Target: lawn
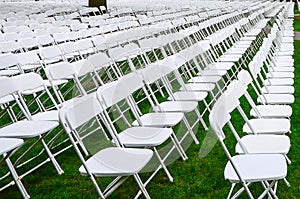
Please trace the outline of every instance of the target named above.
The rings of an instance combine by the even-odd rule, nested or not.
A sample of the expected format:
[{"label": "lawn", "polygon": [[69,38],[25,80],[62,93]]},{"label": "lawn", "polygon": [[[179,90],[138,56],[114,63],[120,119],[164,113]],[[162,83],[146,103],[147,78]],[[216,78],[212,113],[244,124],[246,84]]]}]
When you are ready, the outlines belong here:
[{"label": "lawn", "polygon": [[[223,174],[223,170],[227,160],[225,154],[211,132],[206,132],[201,127],[196,135],[200,141],[199,145],[192,144],[187,150],[187,154],[189,158],[187,161],[177,160],[168,167],[174,178],[174,182],[169,182],[164,172],[160,171],[146,188],[152,198],[171,198],[176,199],[193,198],[197,199],[204,198],[226,198],[228,192],[230,188],[230,183],[224,180]],[[22,180],[32,198],[54,199],[65,198],[97,198],[98,196],[89,178],[80,175],[78,169],[81,164],[73,149],[70,149],[65,152],[56,158],[64,170],[64,174],[58,176],[50,163],[48,163],[38,170],[27,176]],[[300,130],[300,119],[299,115],[300,109],[300,100],[299,102],[300,92],[296,86],[295,95],[295,103],[292,105],[293,109],[293,115],[291,119],[292,125],[290,137],[291,138],[292,146],[289,156],[292,162],[288,169],[288,176],[287,178],[292,187],[287,187],[283,182],[279,182],[278,193],[279,198],[299,198],[300,188],[299,182],[300,178],[300,149],[298,145],[300,138],[298,134]],[[137,186],[134,180],[130,178],[108,198],[115,199],[122,199],[133,198],[137,190]],[[295,41],[295,52],[294,56],[295,64],[295,81],[294,85],[300,84],[300,41]],[[15,185],[0,193],[0,198],[20,198],[20,195]],[[241,118],[237,116],[238,114],[234,113],[233,118],[233,122],[237,127],[241,128]],[[234,137],[229,134],[227,142],[233,148],[235,141]],[[300,31],[300,21],[295,19],[295,29]],[[100,185],[105,185],[109,179],[101,178],[99,181]],[[252,186],[257,195],[261,190],[261,186]],[[212,146],[212,149],[206,156],[202,149],[208,149],[208,146]],[[141,174],[143,180],[147,179],[148,173]],[[249,108],[245,103],[244,109],[249,112]],[[248,198],[245,194],[240,198]]]}]

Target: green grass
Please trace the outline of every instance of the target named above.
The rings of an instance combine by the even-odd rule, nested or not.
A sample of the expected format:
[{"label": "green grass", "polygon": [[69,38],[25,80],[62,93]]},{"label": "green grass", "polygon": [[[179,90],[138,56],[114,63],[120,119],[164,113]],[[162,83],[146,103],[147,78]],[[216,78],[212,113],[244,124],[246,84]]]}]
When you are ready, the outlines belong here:
[{"label": "green grass", "polygon": [[300,19],[295,19],[294,22],[294,30],[299,32],[300,30]]},{"label": "green grass", "polygon": [[296,14],[300,14],[300,11],[299,11],[297,6],[295,6],[294,9],[294,13]]},{"label": "green grass", "polygon": [[[168,166],[169,169],[174,178],[174,183],[169,182],[165,174],[161,171],[155,177],[147,187],[147,189],[152,198],[172,198],[176,199],[193,198],[226,198],[228,192],[230,188],[230,183],[223,178],[223,170],[227,161],[226,157],[218,142],[214,145],[216,141],[210,131],[206,132],[201,127],[196,135],[201,143],[198,145],[193,144],[188,148],[187,153],[189,159],[186,161],[178,160]],[[54,199],[73,198],[97,198],[98,196],[89,178],[80,175],[78,169],[81,164],[74,150],[70,149],[57,157],[57,159],[64,171],[62,175],[57,175],[50,162],[24,178],[23,182],[32,198]],[[291,185],[290,189],[281,181],[278,188],[278,194],[279,198],[299,198],[300,188],[299,182],[300,176],[300,150],[298,146],[300,142],[300,137],[297,132],[300,131],[300,119],[299,115],[300,109],[300,100],[299,102],[300,92],[296,86],[295,95],[295,103],[292,105],[293,109],[293,115],[291,119],[292,124],[290,138],[291,138],[292,146],[289,156],[293,163],[288,166],[288,179]],[[137,186],[132,178],[129,178],[122,186],[109,197],[113,199],[122,199],[133,198],[137,190]],[[295,41],[295,52],[294,56],[295,62],[295,85],[300,85],[300,71],[300,41]],[[15,185],[0,193],[0,198],[22,198]],[[202,146],[206,146],[207,142],[214,146],[210,152],[205,157],[200,157],[199,153]],[[241,119],[236,112],[232,114],[233,122],[237,129],[241,129],[242,124]],[[229,135],[226,141],[232,151],[235,141],[233,136]],[[100,178],[99,183],[102,187],[106,185],[110,179],[108,178]],[[253,185],[252,188],[256,196],[262,190],[260,186]],[[295,19],[295,29],[300,27],[299,21]],[[141,173],[142,179],[145,180],[149,174]],[[243,108],[249,111],[249,108],[242,100]],[[242,194],[241,198],[248,198]],[[210,137],[210,139],[204,139]]]}]

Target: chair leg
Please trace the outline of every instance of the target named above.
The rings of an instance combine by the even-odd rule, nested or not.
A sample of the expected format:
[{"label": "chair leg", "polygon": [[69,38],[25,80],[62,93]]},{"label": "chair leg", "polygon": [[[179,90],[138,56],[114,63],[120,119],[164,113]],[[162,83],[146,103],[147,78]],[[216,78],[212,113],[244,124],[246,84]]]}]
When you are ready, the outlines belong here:
[{"label": "chair leg", "polygon": [[183,120],[187,128],[189,133],[193,139],[195,143],[195,144],[199,144],[199,142],[194,133],[190,126],[190,124],[189,124],[187,119],[184,115]]},{"label": "chair leg", "polygon": [[250,191],[249,187],[248,187],[247,183],[243,182],[242,181],[243,187],[244,187],[246,192],[250,199],[254,199],[254,198],[251,192]]},{"label": "chair leg", "polygon": [[168,177],[170,182],[173,182],[173,178],[166,166],[160,156],[156,148],[154,146],[153,148],[155,155],[156,153],[157,158],[159,161],[161,166],[164,170]]},{"label": "chair leg", "polygon": [[43,138],[41,139],[42,145],[43,145],[45,150],[49,157],[51,161],[59,175],[65,172],[61,169],[61,168],[57,161],[56,160],[48,147]]},{"label": "chair leg", "polygon": [[232,183],[230,190],[228,194],[227,199],[230,199],[234,189],[236,185],[236,183]]},{"label": "chair leg", "polygon": [[[24,199],[26,199],[30,198],[30,197],[22,183],[21,180],[18,175],[9,158],[6,158],[5,160],[10,172],[12,176],[14,181],[19,189]],[[5,159],[5,154],[4,157]]]},{"label": "chair leg", "polygon": [[202,117],[198,109],[195,109],[195,111],[202,125],[205,130],[208,130],[208,128],[206,124],[205,123],[205,122]]},{"label": "chair leg", "polygon": [[151,198],[146,189],[140,178],[138,174],[137,173],[133,175],[135,176],[134,177],[138,184],[140,188],[140,189],[144,195],[146,199],[151,199]]},{"label": "chair leg", "polygon": [[173,132],[170,138],[171,138],[172,142],[174,143],[174,147],[177,149],[181,156],[184,161],[188,159],[188,158],[184,150],[179,142],[179,141],[174,133],[175,132]]},{"label": "chair leg", "polygon": [[105,198],[109,196],[114,191],[122,184],[123,184],[123,182],[127,180],[129,176],[123,177],[125,176],[119,176],[117,177],[107,186],[103,192],[103,194]]}]

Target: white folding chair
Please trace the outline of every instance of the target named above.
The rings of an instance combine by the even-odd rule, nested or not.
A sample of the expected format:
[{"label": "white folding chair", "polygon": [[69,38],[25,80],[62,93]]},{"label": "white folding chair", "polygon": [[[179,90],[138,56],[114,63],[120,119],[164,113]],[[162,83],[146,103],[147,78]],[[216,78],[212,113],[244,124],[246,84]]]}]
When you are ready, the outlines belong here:
[{"label": "white folding chair", "polygon": [[[0,129],[0,138],[19,138],[26,139],[26,142],[34,138],[37,138],[27,150],[22,154],[18,158],[14,164],[18,166],[21,166],[38,157],[41,154],[37,154],[37,155],[24,162],[20,162],[31,150],[35,146],[39,143],[41,143],[44,149],[41,152],[45,151],[48,156],[44,161],[33,167],[20,176],[22,178],[43,165],[48,162],[51,161],[56,170],[61,175],[63,171],[53,155],[44,139],[51,131],[59,125],[58,121],[36,120],[32,120],[32,119],[26,110],[19,101],[20,95],[18,95],[19,90],[17,86],[13,80],[10,78],[1,77],[1,81],[2,85],[6,85],[5,88],[1,89],[1,99],[6,99],[6,102],[12,101],[16,101],[20,109],[27,119],[15,122],[11,124]],[[28,84],[31,84],[29,80]]]},{"label": "white folding chair", "polygon": [[[94,119],[103,112],[103,110],[96,98],[95,94],[89,94],[78,99],[73,103],[69,103],[63,107],[60,112],[60,120],[73,145],[73,146],[83,165],[79,168],[79,172],[83,175],[88,175],[93,183],[98,194],[102,198],[104,198],[111,194],[114,190],[120,186],[128,176],[133,176],[138,184],[145,197],[149,199],[150,197],[138,174],[143,167],[149,162],[153,154],[152,150],[146,149],[138,149],[115,147],[109,147],[99,144],[99,141],[101,144],[101,136],[96,135],[99,131],[94,131],[86,125]],[[103,192],[100,189],[95,178],[98,177],[105,177],[107,176],[116,177],[107,187]],[[79,137],[81,143],[89,150],[92,156],[86,160],[79,147],[78,148]],[[97,142],[97,148],[89,148],[92,141]],[[113,137],[116,144],[119,141]],[[83,126],[83,132],[79,128]]]},{"label": "white folding chair", "polygon": [[233,80],[224,93],[224,98],[225,104],[224,108],[230,113],[237,109],[246,121],[250,128],[254,131],[252,135],[247,135],[240,138],[232,123],[228,121],[229,126],[234,135],[239,142],[236,146],[236,151],[239,153],[246,153],[242,151],[245,150],[249,153],[276,153],[283,154],[286,158],[289,163],[291,162],[287,156],[290,148],[290,140],[288,136],[284,135],[279,135],[275,133],[277,132],[272,132],[274,123],[282,123],[282,121],[277,119],[270,119],[266,120],[262,119],[261,121],[265,123],[265,127],[270,129],[271,133],[261,134],[256,132],[257,126],[255,122],[253,126],[253,121],[247,119],[246,115],[242,109],[240,104],[239,99],[243,94],[244,96],[245,89],[242,83],[237,80]]},{"label": "white folding chair", "polygon": [[[138,126],[133,127],[129,122],[129,118],[126,117],[130,111],[134,116],[136,113],[136,108],[130,104],[126,102],[126,99],[130,98],[133,92],[138,88],[143,85],[141,78],[136,80],[131,80],[131,85],[127,84],[127,85],[120,84],[120,82],[114,82],[108,83],[98,88],[97,92],[97,96],[100,102],[103,106],[105,108],[104,112],[107,118],[107,120],[112,127],[113,132],[119,140],[121,145],[128,147],[144,147],[153,149],[159,161],[158,168],[155,168],[153,173],[149,179],[147,180],[146,185],[153,178],[160,168],[164,169],[170,181],[173,181],[173,178],[166,167],[165,162],[168,157],[175,148],[184,160],[187,158],[185,154],[172,129],[165,128]],[[167,152],[167,156],[161,157],[156,147],[164,143],[169,138],[173,141],[172,150]],[[124,127],[120,133],[117,132],[116,127],[120,128],[120,124],[125,122],[129,128]],[[113,117],[109,117],[109,112],[114,109],[115,106],[118,111]],[[114,118],[120,118],[121,123],[119,123],[119,119]],[[136,115],[133,119],[138,118]],[[116,91],[119,94],[115,94]],[[120,114],[120,116],[116,115],[116,114]]]},{"label": "white folding chair", "polygon": [[[277,198],[276,194],[274,190],[274,186],[277,182],[277,181],[285,178],[287,174],[287,166],[286,161],[284,156],[280,154],[250,154],[238,155],[232,156],[224,142],[226,137],[223,131],[223,127],[230,120],[230,116],[228,112],[225,107],[226,101],[221,96],[215,104],[209,116],[209,119],[211,127],[218,139],[229,161],[227,163],[224,170],[224,177],[232,183],[232,186],[229,192],[228,198],[234,198],[238,197],[241,193],[245,191],[249,198],[254,198],[250,190],[249,186],[254,183],[258,182],[261,183],[264,189],[262,193],[259,197],[262,198],[268,194],[269,197]],[[239,182],[243,187],[239,190],[232,196],[235,187]]]}]

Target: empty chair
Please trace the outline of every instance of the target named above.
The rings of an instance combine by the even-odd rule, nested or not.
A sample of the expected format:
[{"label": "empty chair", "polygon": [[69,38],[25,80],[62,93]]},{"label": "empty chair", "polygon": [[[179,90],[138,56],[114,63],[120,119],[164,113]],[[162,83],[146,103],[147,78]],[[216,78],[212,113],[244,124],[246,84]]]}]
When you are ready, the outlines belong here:
[{"label": "empty chair", "polygon": [[[53,155],[44,139],[46,135],[47,135],[55,128],[59,125],[59,121],[34,120],[29,116],[26,110],[18,101],[18,93],[20,88],[17,88],[21,85],[17,85],[14,81],[18,79],[18,77],[14,80],[11,78],[3,77],[0,79],[2,85],[6,85],[5,89],[1,89],[0,96],[2,100],[5,97],[14,96],[10,101],[16,101],[20,109],[27,119],[23,120],[17,121],[0,129],[0,138],[23,138],[27,143],[30,139],[31,142],[27,149],[18,158],[13,165],[22,165],[29,161],[24,159],[29,152],[31,152],[30,148],[36,147],[39,142],[42,145],[45,150],[41,150],[49,156],[47,158],[36,165],[27,170],[22,176],[25,176],[46,163],[50,161],[53,165],[56,170],[61,175],[63,171]],[[35,81],[31,82],[27,80],[27,86],[32,85]],[[37,157],[41,154],[37,154],[33,157]],[[34,141],[31,139],[35,139],[38,138],[38,139]],[[29,160],[32,160],[32,156]],[[20,86],[25,86],[24,84]],[[34,90],[34,86],[32,89]]]},{"label": "empty chair", "polygon": [[287,164],[285,158],[282,154],[250,154],[238,155],[232,156],[224,142],[224,140],[226,137],[223,131],[223,127],[229,121],[230,117],[229,113],[224,107],[225,101],[220,99],[215,104],[209,116],[210,124],[220,143],[229,161],[227,163],[224,170],[224,177],[232,183],[232,187],[227,198],[231,198],[234,187],[239,183],[243,186],[235,195],[240,195],[244,191],[246,192],[249,198],[254,198],[250,190],[249,185],[253,183],[258,182],[263,184],[264,190],[260,197],[264,197],[266,194],[270,194],[273,197],[277,198],[274,188],[275,184],[280,180],[285,178],[287,174]]},{"label": "empty chair", "polygon": [[[47,87],[44,80],[41,77],[41,76],[35,73],[26,73],[24,74],[18,75],[11,78],[14,82],[18,90],[19,100],[23,106],[27,114],[31,119],[35,120],[58,121],[58,106],[55,100],[50,92]],[[34,97],[32,101],[25,100],[25,96],[29,96],[30,95]],[[34,102],[35,102],[37,107],[35,108],[28,106]],[[44,103],[43,99],[47,99],[47,107]]]},{"label": "empty chair", "polygon": [[[107,141],[106,139],[101,137],[100,128],[96,131],[90,129],[88,134],[84,135],[80,130],[79,127],[84,125],[91,121],[96,120],[98,115],[102,113],[103,110],[96,98],[95,94],[90,94],[78,99],[73,103],[69,103],[60,110],[60,120],[76,152],[83,165],[79,168],[79,172],[83,175],[88,175],[92,181],[98,194],[101,198],[105,198],[115,190],[119,185],[123,181],[121,177],[133,176],[138,184],[145,197],[150,199],[150,197],[138,174],[143,167],[149,162],[153,154],[152,150],[146,149],[138,149],[115,147],[100,147],[96,148],[91,147],[92,142],[99,142],[103,139]],[[115,177],[117,178],[111,182],[103,192],[101,190],[95,178],[104,177],[108,176]],[[84,148],[89,151],[91,155],[87,160],[79,147]],[[113,137],[114,142],[118,143],[117,139]],[[80,147],[78,144],[78,137],[80,140]]]},{"label": "empty chair", "polygon": [[[134,116],[136,113],[136,108],[128,103],[121,105],[125,99],[125,102],[138,87],[142,86],[143,84],[140,78],[135,80],[131,79],[132,85],[122,85],[119,81],[108,83],[104,85],[99,87],[97,91],[97,96],[100,102],[106,110],[104,112],[108,119],[109,123],[113,124],[112,129],[118,138],[121,144],[127,147],[152,147],[159,161],[160,165],[158,169],[154,169],[154,173],[151,178],[155,175],[159,168],[163,168],[167,174],[170,181],[173,181],[173,178],[170,174],[164,162],[170,154],[170,150],[166,156],[162,158],[158,152],[156,147],[160,145],[170,138],[173,142],[173,146],[172,150],[176,149],[184,160],[186,159],[186,155],[176,137],[174,133],[171,129],[165,129],[154,127],[146,127],[140,126],[132,127],[129,121],[132,118],[128,118],[124,115],[127,115],[130,111]],[[119,112],[115,114],[121,115],[119,116],[115,115],[112,117],[109,116],[110,108],[117,107],[118,111],[121,106],[124,108],[124,106],[129,107],[129,110],[125,112],[117,111]],[[115,120],[114,117],[120,118],[121,123],[125,122],[129,127],[124,127],[120,133],[117,132],[116,127],[120,125],[119,120]],[[139,117],[137,114],[132,120]]]}]

